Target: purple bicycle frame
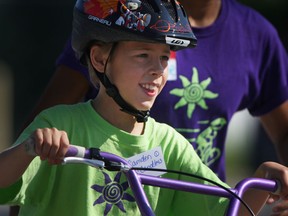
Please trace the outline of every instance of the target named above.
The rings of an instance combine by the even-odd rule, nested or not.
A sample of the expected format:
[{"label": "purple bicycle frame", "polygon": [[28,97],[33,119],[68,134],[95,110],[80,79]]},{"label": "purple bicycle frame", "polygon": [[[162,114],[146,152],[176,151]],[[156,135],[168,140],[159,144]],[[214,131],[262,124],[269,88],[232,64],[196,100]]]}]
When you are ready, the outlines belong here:
[{"label": "purple bicycle frame", "polygon": [[[139,174],[134,170],[129,170],[124,172],[123,172],[126,176],[137,203],[139,209],[142,215],[147,216],[151,216],[155,215],[152,209],[144,191],[142,185],[147,185],[154,186],[176,190],[197,193],[202,194],[213,195],[230,199],[230,200],[226,214],[228,216],[237,216],[238,211],[241,203],[239,199],[224,189],[217,186],[208,185],[196,183],[157,177]],[[278,186],[276,181],[266,179],[254,178],[246,178],[239,182],[234,188],[230,188],[231,191],[237,195],[242,198],[245,191],[252,188],[257,189],[263,190],[271,192],[275,192]],[[115,162],[119,162],[125,165],[129,166],[128,162],[123,158],[113,154],[106,152],[100,152],[100,156],[107,160]],[[67,156],[74,156],[79,157],[77,148],[70,147]],[[85,158],[89,158],[90,150],[87,148],[81,157]]]}]

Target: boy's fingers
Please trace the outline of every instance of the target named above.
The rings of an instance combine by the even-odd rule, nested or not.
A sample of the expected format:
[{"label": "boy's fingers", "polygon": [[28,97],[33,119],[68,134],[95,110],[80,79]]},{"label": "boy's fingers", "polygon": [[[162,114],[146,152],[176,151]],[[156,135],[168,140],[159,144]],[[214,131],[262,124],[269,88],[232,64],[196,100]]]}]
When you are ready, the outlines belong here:
[{"label": "boy's fingers", "polygon": [[273,208],[273,211],[276,212],[282,212],[286,210],[288,211],[288,201],[286,200],[282,200],[276,204]]},{"label": "boy's fingers", "polygon": [[51,159],[61,159],[64,157],[69,145],[69,141],[66,132],[62,131],[57,130],[59,129],[53,128],[44,128],[42,129],[38,129],[34,132],[33,137],[35,141],[35,150],[36,154],[40,156],[41,160],[44,160],[48,158]]},{"label": "boy's fingers", "polygon": [[267,204],[271,204],[279,200],[279,196],[277,195],[272,195],[274,194],[270,195],[270,196],[266,202]]},{"label": "boy's fingers", "polygon": [[42,149],[43,139],[43,135],[41,130],[40,129],[36,129],[38,130],[35,130],[32,136],[32,138],[34,141],[34,146],[35,152],[37,155],[41,155]]},{"label": "boy's fingers", "polygon": [[66,133],[67,132],[61,131],[60,137],[59,140],[60,144],[59,148],[57,152],[56,158],[59,159],[63,159],[67,151],[69,146],[69,142],[68,137]]}]

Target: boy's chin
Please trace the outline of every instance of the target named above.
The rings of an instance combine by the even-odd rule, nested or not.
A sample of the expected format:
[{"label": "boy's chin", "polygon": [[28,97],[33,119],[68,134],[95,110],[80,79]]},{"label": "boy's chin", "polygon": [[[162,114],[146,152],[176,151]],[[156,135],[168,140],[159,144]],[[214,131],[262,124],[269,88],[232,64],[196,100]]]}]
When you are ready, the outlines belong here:
[{"label": "boy's chin", "polygon": [[146,110],[150,110],[152,107],[153,103],[150,102],[148,103],[149,102],[141,104],[141,106],[138,106],[137,110],[146,111]]}]

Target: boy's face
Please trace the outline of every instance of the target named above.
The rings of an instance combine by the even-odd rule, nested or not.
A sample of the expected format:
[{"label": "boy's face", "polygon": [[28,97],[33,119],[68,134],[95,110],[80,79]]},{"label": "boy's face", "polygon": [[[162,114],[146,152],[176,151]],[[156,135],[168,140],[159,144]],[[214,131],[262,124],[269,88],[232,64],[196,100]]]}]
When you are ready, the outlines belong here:
[{"label": "boy's face", "polygon": [[170,55],[170,48],[168,45],[160,44],[137,42],[120,42],[117,47],[109,63],[108,62],[106,73],[112,83],[116,85],[123,99],[138,110],[147,110],[151,108],[157,96],[164,86],[167,80],[167,71],[166,69]]}]

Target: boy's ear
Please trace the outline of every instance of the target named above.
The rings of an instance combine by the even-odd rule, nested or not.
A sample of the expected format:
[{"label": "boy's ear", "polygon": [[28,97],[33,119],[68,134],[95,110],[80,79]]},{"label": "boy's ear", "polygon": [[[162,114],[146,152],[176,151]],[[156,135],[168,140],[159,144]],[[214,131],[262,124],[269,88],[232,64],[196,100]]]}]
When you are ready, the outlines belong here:
[{"label": "boy's ear", "polygon": [[104,72],[104,69],[107,58],[107,56],[102,46],[98,45],[95,45],[91,47],[90,52],[90,59],[91,63],[95,69],[99,72]]}]

